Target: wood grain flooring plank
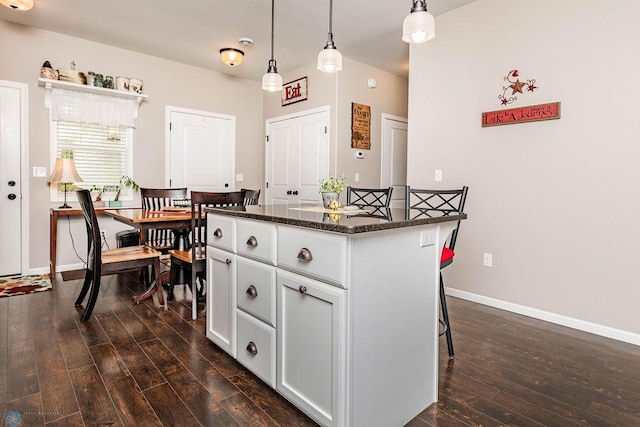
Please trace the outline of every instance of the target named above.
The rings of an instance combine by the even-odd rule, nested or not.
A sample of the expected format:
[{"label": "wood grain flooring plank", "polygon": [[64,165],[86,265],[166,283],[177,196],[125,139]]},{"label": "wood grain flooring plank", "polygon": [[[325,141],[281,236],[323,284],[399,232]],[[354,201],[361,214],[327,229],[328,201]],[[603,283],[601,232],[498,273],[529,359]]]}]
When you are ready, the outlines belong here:
[{"label": "wood grain flooring plank", "polygon": [[[145,324],[128,306],[126,311],[120,311],[116,312],[116,315],[129,334],[138,342],[148,341],[156,338],[152,331]],[[155,323],[160,322],[157,318]]]},{"label": "wood grain flooring plank", "polygon": [[84,427],[85,425],[80,412],[77,412],[66,417],[62,418],[46,423],[46,427]]},{"label": "wood grain flooring plank", "polygon": [[505,425],[489,415],[478,411],[458,401],[443,393],[440,391],[436,408],[464,422],[473,426],[484,426],[488,427]]},{"label": "wood grain flooring plank", "polygon": [[128,332],[117,317],[113,316],[103,317],[98,320],[118,355],[124,363],[133,378],[141,390],[158,385],[166,381],[162,375],[133,338]]},{"label": "wood grain flooring plank", "polygon": [[125,362],[121,359],[116,350],[111,344],[105,344],[103,345],[95,346],[91,348],[91,353],[107,390],[122,421],[125,426],[159,426],[161,423],[131,374],[127,368]]},{"label": "wood grain flooring plank", "polygon": [[178,396],[168,383],[166,383],[143,391],[146,397],[164,426],[196,427],[201,425],[184,403]]},{"label": "wood grain flooring plank", "polygon": [[4,327],[0,327],[0,415],[4,414],[5,407],[5,403],[7,400],[7,383],[8,355],[8,305],[7,300],[10,298],[0,298],[0,325],[7,325]]},{"label": "wood grain flooring plank", "polygon": [[225,377],[229,378],[242,370],[241,365],[234,359],[190,325],[187,321],[183,320],[173,313],[170,312],[162,317],[172,329],[173,328],[188,344],[194,348],[218,369]]},{"label": "wood grain flooring plank", "polygon": [[412,427],[433,426],[462,427],[469,427],[470,425],[438,409],[436,404],[434,403],[423,411],[407,425]]},{"label": "wood grain flooring plank", "polygon": [[7,325],[7,401],[31,395],[40,391],[37,373],[33,336],[31,332],[27,299],[30,295],[11,296],[12,301],[8,308],[8,317],[10,321]]},{"label": "wood grain flooring plank", "polygon": [[162,342],[174,355],[200,382],[216,400],[220,401],[228,397],[241,392],[231,382],[194,348],[191,346],[167,324],[163,322],[148,325]]},{"label": "wood grain flooring plank", "polygon": [[91,366],[85,367],[70,371],[71,380],[75,390],[76,396],[82,417],[86,425],[93,426],[99,425],[110,426],[122,426],[122,423],[99,373],[95,366]]},{"label": "wood grain flooring plank", "polygon": [[231,378],[232,382],[259,407],[263,409],[268,415],[280,425],[285,426],[315,426],[316,423],[272,389],[248,371],[243,368],[243,371]]},{"label": "wood grain flooring plank", "polygon": [[141,343],[142,347],[165,377],[168,382],[178,395],[191,411],[199,422],[206,426],[220,425],[229,423],[236,424],[233,420],[221,405],[175,357],[162,343],[157,340]]},{"label": "wood grain flooring plank", "polygon": [[241,392],[226,399],[221,402],[226,411],[242,426],[251,426],[260,427],[277,426],[276,422],[273,420]]}]

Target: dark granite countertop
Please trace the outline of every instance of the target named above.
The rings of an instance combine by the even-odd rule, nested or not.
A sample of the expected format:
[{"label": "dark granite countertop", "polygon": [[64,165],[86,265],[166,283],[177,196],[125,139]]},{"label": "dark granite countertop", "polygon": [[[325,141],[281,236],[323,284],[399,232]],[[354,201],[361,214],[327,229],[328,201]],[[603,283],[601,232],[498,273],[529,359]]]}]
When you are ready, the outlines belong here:
[{"label": "dark granite countertop", "polygon": [[[353,234],[416,226],[442,222],[462,220],[467,218],[467,214],[432,217],[423,217],[416,219],[405,220],[405,209],[389,209],[385,216],[377,215],[356,214],[350,213],[332,214],[307,210],[305,209],[314,209],[314,205],[305,205],[298,209],[290,207],[286,204],[275,205],[208,208],[206,210],[211,213],[289,225],[346,234]],[[321,204],[316,208],[321,209]]]}]

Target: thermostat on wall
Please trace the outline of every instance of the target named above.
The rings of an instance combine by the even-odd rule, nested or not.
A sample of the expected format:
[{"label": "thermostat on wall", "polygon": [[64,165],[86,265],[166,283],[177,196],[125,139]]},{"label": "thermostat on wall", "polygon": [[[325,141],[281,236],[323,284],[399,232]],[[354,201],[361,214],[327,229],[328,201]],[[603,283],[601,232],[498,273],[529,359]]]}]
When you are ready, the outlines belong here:
[{"label": "thermostat on wall", "polygon": [[364,152],[362,151],[356,151],[355,154],[355,158],[360,159],[364,159],[365,155],[364,157]]}]

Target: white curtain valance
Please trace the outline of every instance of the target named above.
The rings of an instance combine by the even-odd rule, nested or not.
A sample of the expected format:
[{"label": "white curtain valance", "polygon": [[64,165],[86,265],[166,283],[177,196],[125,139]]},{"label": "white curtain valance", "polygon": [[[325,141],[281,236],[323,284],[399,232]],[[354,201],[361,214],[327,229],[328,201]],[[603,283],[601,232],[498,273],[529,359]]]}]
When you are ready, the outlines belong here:
[{"label": "white curtain valance", "polygon": [[84,92],[67,90],[58,88],[51,88],[51,116],[53,121],[63,121],[80,122],[100,124],[107,126],[120,126],[132,128],[135,124],[135,119],[137,115],[137,105],[134,99],[128,99],[124,98]]}]

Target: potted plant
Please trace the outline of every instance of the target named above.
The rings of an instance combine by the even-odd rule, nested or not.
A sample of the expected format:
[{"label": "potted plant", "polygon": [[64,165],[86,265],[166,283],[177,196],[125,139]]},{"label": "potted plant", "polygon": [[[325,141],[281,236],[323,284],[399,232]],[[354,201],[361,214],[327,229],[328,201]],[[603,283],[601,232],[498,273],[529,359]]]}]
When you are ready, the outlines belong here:
[{"label": "potted plant", "polygon": [[131,177],[123,175],[120,179],[118,186],[116,188],[116,192],[114,198],[114,200],[109,202],[109,207],[118,207],[122,205],[119,199],[122,189],[128,187],[132,188],[135,191],[139,190],[140,187]]},{"label": "potted plant", "polygon": [[89,190],[92,193],[97,193],[95,197],[94,203],[94,207],[102,207],[106,205],[102,199],[102,194],[106,191],[106,187],[102,186],[93,185]]},{"label": "potted plant", "polygon": [[339,196],[346,187],[346,179],[345,175],[336,178],[330,177],[327,179],[320,179],[319,182],[320,191],[322,195],[323,206],[328,209],[332,209],[336,210],[340,207],[339,200]]}]

